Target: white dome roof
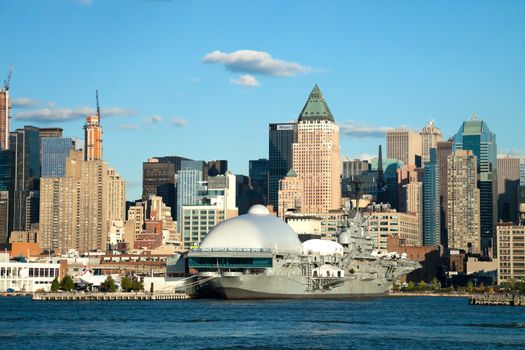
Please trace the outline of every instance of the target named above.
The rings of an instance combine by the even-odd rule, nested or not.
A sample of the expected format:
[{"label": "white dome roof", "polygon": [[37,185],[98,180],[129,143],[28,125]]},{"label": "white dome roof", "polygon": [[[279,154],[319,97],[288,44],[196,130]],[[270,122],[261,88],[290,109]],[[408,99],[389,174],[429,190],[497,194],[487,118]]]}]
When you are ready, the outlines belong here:
[{"label": "white dome roof", "polygon": [[258,249],[261,248],[271,249],[275,252],[289,252],[300,253],[301,249],[301,244],[296,233],[290,226],[280,219],[269,214],[267,208],[261,205],[256,205],[250,208],[248,214],[243,215],[226,220],[220,223],[210,231],[200,245],[200,248],[213,249],[244,248]]},{"label": "white dome roof", "polygon": [[306,241],[302,243],[302,253],[305,254],[331,255],[336,254],[343,255],[343,246],[336,242],[328,240],[315,239],[311,239]]}]

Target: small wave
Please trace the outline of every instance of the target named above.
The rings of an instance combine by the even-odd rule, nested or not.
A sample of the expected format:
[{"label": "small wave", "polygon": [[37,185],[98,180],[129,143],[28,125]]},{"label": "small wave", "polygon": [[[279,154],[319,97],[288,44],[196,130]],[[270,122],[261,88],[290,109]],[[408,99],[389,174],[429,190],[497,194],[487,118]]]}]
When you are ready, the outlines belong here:
[{"label": "small wave", "polygon": [[241,319],[243,320],[235,319],[230,319],[218,318],[208,319],[202,318],[204,319],[194,319],[184,320],[184,322],[191,323],[208,323],[237,322],[246,322],[255,321],[257,320],[251,319]]},{"label": "small wave", "polygon": [[336,320],[305,320],[301,322],[303,322],[307,323],[324,324],[353,324],[358,325],[371,324],[370,322],[362,321],[356,321]]},{"label": "small wave", "polygon": [[523,323],[516,323],[496,324],[481,323],[477,324],[466,324],[466,326],[482,328],[494,328],[513,329],[520,329],[525,328],[525,324]]}]

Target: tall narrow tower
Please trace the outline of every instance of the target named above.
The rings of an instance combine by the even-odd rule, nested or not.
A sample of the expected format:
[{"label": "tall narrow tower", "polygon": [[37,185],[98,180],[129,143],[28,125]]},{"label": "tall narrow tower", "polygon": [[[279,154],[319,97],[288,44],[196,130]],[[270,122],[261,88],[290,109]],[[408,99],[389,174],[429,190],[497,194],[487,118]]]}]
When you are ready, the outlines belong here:
[{"label": "tall narrow tower", "polygon": [[5,80],[3,89],[0,88],[0,150],[8,150],[9,148],[10,119],[11,119],[10,109],[11,107],[10,103],[9,88],[11,75],[11,71],[10,71],[6,80]]},{"label": "tall narrow tower", "polygon": [[339,130],[319,88],[315,85],[298,119],[298,140],[293,145],[293,168],[303,183],[304,187],[301,210],[304,214],[324,214],[333,209],[339,209],[341,205],[340,160]]},{"label": "tall narrow tower", "polygon": [[87,116],[86,120],[86,124],[84,125],[85,137],[85,154],[84,158],[86,161],[95,160],[102,160],[102,129],[100,124],[101,120],[99,104],[98,97],[98,90],[96,94],[97,108],[97,115],[93,116]]}]

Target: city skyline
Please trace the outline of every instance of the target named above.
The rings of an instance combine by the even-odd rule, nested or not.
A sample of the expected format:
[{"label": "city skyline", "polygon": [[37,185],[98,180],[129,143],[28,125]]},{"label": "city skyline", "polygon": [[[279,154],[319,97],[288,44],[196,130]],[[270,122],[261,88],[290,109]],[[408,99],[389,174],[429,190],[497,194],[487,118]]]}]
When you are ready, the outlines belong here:
[{"label": "city skyline", "polygon": [[[391,4],[379,2],[365,4],[334,2],[317,6],[313,3],[289,3],[276,10],[277,2],[239,6],[239,2],[204,5],[156,1],[109,2],[95,1],[62,1],[43,4],[36,1],[4,2],[0,3],[0,19],[7,25],[1,34],[0,77],[6,76],[10,65],[15,66],[10,90],[13,108],[12,130],[27,125],[64,128],[64,136],[81,138],[85,116],[96,113],[95,90],[99,88],[104,134],[104,159],[114,166],[128,183],[128,199],[140,198],[142,179],[141,163],[154,156],[175,155],[196,159],[228,159],[233,173],[248,174],[248,160],[268,157],[267,124],[296,120],[312,86],[318,82],[341,128],[341,156],[374,155],[378,144],[385,145],[385,128],[406,126],[419,131],[433,118],[446,139],[454,134],[459,126],[475,112],[499,135],[499,153],[523,153],[525,145],[513,125],[525,106],[520,97],[525,73],[520,63],[525,57],[525,48],[516,44],[525,32],[525,27],[519,20],[525,6],[521,2],[491,3]],[[89,25],[91,18],[104,25],[99,28]],[[302,22],[312,23],[317,29],[304,28]],[[274,18],[270,27],[264,18],[270,15]],[[138,160],[129,163],[129,152]],[[347,21],[337,20],[345,14]]]}]

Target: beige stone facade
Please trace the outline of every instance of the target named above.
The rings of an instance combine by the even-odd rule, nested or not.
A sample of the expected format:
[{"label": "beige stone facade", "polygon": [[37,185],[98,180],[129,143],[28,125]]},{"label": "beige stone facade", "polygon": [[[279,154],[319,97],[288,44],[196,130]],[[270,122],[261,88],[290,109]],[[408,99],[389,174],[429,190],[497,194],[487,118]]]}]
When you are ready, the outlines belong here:
[{"label": "beige stone facade", "polygon": [[284,219],[287,211],[291,210],[298,212],[301,210],[301,206],[303,194],[303,183],[301,179],[295,173],[289,174],[279,182],[279,188],[278,197],[279,201],[278,208],[278,216]]},{"label": "beige stone facade", "polygon": [[422,243],[423,239],[423,183],[419,182],[412,182],[406,185],[405,184],[406,198],[406,204],[407,212],[411,213],[416,215],[418,219],[418,234],[420,237]]},{"label": "beige stone facade", "polygon": [[298,118],[298,135],[297,142],[292,145],[292,163],[293,169],[304,186],[301,201],[301,213],[306,214],[325,214],[332,210],[337,210],[341,208],[341,185],[340,181],[341,169],[339,138],[339,128],[335,122],[320,90],[316,84]]},{"label": "beige stone facade", "polygon": [[[66,162],[66,176],[62,178],[43,178],[41,182],[40,203],[40,220],[38,241],[43,249],[50,249],[60,252],[67,252],[70,248],[82,252],[96,250],[105,251],[107,247],[107,238],[109,226],[110,212],[114,215],[121,215],[125,204],[125,199],[123,195],[123,182],[120,178],[112,184],[113,191],[110,196],[110,178],[107,164],[98,160],[84,161],[81,151],[71,150]],[[110,202],[113,207],[119,209],[111,209]]]},{"label": "beige stone facade", "polygon": [[379,249],[386,250],[389,236],[397,237],[405,242],[406,245],[413,246],[418,246],[422,245],[422,238],[420,234],[419,223],[419,219],[417,215],[412,213],[403,213],[392,210],[389,211],[373,212],[364,213],[365,217],[368,217],[368,232],[374,243],[374,248]]},{"label": "beige stone facade", "polygon": [[397,159],[403,162],[404,165],[416,165],[416,156],[421,156],[421,152],[422,148],[421,143],[421,136],[414,131],[406,129],[393,129],[386,132],[387,153],[386,155],[387,159]]},{"label": "beige stone facade", "polygon": [[442,134],[439,128],[435,127],[434,123],[431,121],[423,128],[420,133],[421,137],[421,147],[422,145],[421,154],[421,166],[424,166],[425,162],[430,162],[430,148],[437,148],[437,143],[443,140]]},{"label": "beige stone facade", "polygon": [[514,226],[509,223],[497,224],[497,253],[499,258],[498,277],[498,284],[511,280],[525,280],[525,226]]},{"label": "beige stone facade", "polygon": [[477,185],[477,160],[472,151],[462,150],[456,150],[456,152],[448,156],[447,162],[448,222],[448,244],[449,248],[462,249],[467,252],[480,253],[480,194]]}]

